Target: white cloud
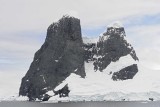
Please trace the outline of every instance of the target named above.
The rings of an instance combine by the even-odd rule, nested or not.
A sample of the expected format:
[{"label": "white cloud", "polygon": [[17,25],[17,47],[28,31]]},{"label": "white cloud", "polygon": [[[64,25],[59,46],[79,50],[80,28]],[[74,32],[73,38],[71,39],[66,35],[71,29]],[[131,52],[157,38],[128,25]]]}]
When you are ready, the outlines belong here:
[{"label": "white cloud", "polygon": [[30,34],[26,35],[25,33],[26,33],[25,31],[23,35],[23,33],[17,34],[19,33],[15,34],[9,34],[7,33],[3,35],[0,35],[1,39],[0,40],[0,56],[1,54],[0,58],[2,58],[4,54],[7,57],[14,58],[12,57],[21,58],[25,58],[30,55],[34,56],[33,55],[33,53],[38,49],[39,49],[42,44],[44,40],[40,41],[41,40],[37,38],[42,38],[44,39],[45,35],[44,36],[44,37],[40,36],[39,33],[35,33],[35,36],[34,34],[28,35]]},{"label": "white cloud", "polygon": [[40,40],[39,38],[43,38],[44,39],[45,35],[42,37],[39,33],[29,34],[26,32],[22,32],[24,33],[17,33],[15,34],[11,33],[1,34],[0,37],[0,72],[14,71],[18,71],[25,72],[27,71],[32,60],[33,60],[34,54],[40,47],[44,41]]},{"label": "white cloud", "polygon": [[136,26],[129,28],[126,29],[127,36],[134,47],[138,56],[140,60],[143,64],[143,66],[145,66],[151,69],[156,69],[160,70],[160,47],[159,49],[160,45],[160,32],[159,27],[160,29],[160,24],[155,25],[155,24],[153,25],[146,25]]},{"label": "white cloud", "polygon": [[132,40],[135,41],[135,45],[138,45],[138,47],[142,47],[146,48],[144,47],[149,47],[153,49],[153,48],[157,49],[159,48],[156,48],[160,46],[160,40],[159,42],[160,38],[160,32],[159,27],[160,29],[160,24],[155,24],[157,25],[153,24],[155,25],[140,25],[132,27],[126,29],[128,34],[129,34]]},{"label": "white cloud", "polygon": [[1,79],[0,84],[1,85],[0,92],[0,98],[11,97],[13,95],[18,95],[18,91],[20,87],[21,80],[25,73],[20,71],[14,71],[7,73],[9,72],[1,72],[0,70],[0,81]]},{"label": "white cloud", "polygon": [[67,15],[74,16],[72,17],[80,18],[77,11],[72,10],[68,12]]},{"label": "white cloud", "polygon": [[50,24],[56,19],[59,19],[64,14],[74,11],[74,13],[78,14],[81,19],[81,21],[83,28],[97,27],[99,26],[106,25],[109,21],[116,20],[123,20],[123,18],[137,16],[148,14],[155,14],[160,12],[160,7],[159,5],[160,1],[156,0],[103,0],[66,0],[68,1],[60,0],[13,0],[1,0],[0,3],[0,11],[1,15],[0,18],[0,23],[1,31],[32,30],[32,29],[45,30],[48,26]]}]

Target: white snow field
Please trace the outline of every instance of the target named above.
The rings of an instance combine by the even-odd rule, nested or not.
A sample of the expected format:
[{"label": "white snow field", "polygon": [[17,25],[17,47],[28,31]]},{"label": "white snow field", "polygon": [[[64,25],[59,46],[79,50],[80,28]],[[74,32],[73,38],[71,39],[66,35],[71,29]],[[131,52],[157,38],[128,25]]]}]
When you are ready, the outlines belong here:
[{"label": "white snow field", "polygon": [[[55,88],[55,92],[56,91],[62,88],[63,88],[67,83],[70,91],[69,96],[70,97],[64,98],[59,98],[58,96],[54,96],[49,100],[50,102],[61,101],[105,101],[103,100],[110,101],[123,101],[121,100],[130,101],[146,101],[150,99],[148,98],[152,98],[155,100],[160,100],[160,82],[159,73],[160,71],[156,70],[151,70],[144,68],[142,64],[141,63],[137,63],[139,66],[139,71],[133,79],[121,81],[113,81],[108,73],[111,69],[105,69],[105,72],[96,71],[96,73],[93,69],[93,64],[94,63],[90,62],[89,63],[85,63],[86,71],[86,78],[84,79],[77,75],[73,73],[65,80],[59,85]],[[115,68],[115,72],[117,69],[118,71],[119,65],[124,64],[122,63],[127,64],[127,62],[129,56],[125,56],[121,58],[120,59],[120,60],[114,64],[111,64],[115,66],[111,66],[110,64],[110,68]],[[130,63],[128,63],[128,64],[132,64]]]}]

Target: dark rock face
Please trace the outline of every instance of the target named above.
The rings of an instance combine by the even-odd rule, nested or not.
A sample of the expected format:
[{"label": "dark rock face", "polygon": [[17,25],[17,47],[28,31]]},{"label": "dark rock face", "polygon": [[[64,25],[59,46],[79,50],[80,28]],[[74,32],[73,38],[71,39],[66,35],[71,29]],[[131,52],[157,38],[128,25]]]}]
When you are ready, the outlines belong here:
[{"label": "dark rock face", "polygon": [[79,19],[67,16],[62,17],[57,23],[54,23],[50,25],[47,31],[47,36],[45,42],[42,46],[35,54],[34,59],[28,71],[24,77],[23,77],[19,93],[19,95],[25,96],[29,96],[29,100],[34,100],[37,98],[41,100],[43,99],[44,95],[47,91],[52,90],[59,84],[68,77],[71,73],[75,73],[79,75],[84,78],[86,74],[85,75],[84,64],[84,56],[83,43],[82,39],[80,21]]},{"label": "dark rock face", "polygon": [[[133,48],[125,39],[125,31],[123,27],[116,28],[112,27],[109,27],[105,33],[100,37],[98,42],[97,43],[97,44],[92,43],[94,44],[88,43],[90,44],[85,44],[84,47],[86,55],[85,60],[86,62],[91,61],[93,61],[95,71],[99,70],[99,71],[103,72],[104,69],[107,69],[107,66],[111,64],[111,62],[116,62],[122,57],[128,55],[130,55],[133,60],[138,61],[138,57],[137,57],[135,52]],[[112,79],[115,80],[121,80],[132,79],[138,71],[137,63],[133,65],[129,65],[124,68],[121,70],[113,73],[112,75]],[[110,75],[112,72],[111,70]]]},{"label": "dark rock face", "polygon": [[62,97],[68,97],[69,95],[70,89],[69,91],[68,85],[69,84],[66,85],[61,89],[57,91],[54,91],[55,95],[59,95],[60,99]]},{"label": "dark rock face", "polygon": [[136,64],[132,64],[134,65],[128,66],[126,67],[117,72],[114,72],[112,76],[112,79],[116,81],[119,80],[133,79],[134,75],[138,72],[138,68]]},{"label": "dark rock face", "polygon": [[92,61],[96,60],[93,58],[97,51],[96,48],[96,43],[90,43],[88,44],[84,44],[83,47],[85,52],[84,57],[84,58],[86,62]]},{"label": "dark rock face", "polygon": [[46,93],[43,97],[42,101],[48,101],[51,96],[50,96],[47,94]]},{"label": "dark rock face", "polygon": [[126,36],[125,33],[124,28],[114,28],[110,27],[112,28],[108,28],[106,33],[104,33],[102,37],[101,37],[99,42],[97,44],[98,51],[97,52],[97,56],[103,56],[99,58],[95,61],[94,66],[95,64],[95,68],[97,71],[97,69],[101,71],[107,67],[111,62],[115,62],[119,60],[122,56],[126,56],[126,55],[130,54],[135,61],[138,60],[138,57],[137,57],[133,48],[124,38]]}]

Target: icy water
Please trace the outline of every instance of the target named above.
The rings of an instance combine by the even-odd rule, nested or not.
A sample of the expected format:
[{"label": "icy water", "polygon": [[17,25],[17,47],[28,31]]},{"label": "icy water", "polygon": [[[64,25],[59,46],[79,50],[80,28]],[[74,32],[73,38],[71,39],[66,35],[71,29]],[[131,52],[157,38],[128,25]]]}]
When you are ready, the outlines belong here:
[{"label": "icy water", "polygon": [[60,103],[47,103],[31,102],[0,102],[0,107],[160,107],[160,102],[119,102],[121,101],[117,102],[113,102],[111,101],[109,102],[76,102]]}]

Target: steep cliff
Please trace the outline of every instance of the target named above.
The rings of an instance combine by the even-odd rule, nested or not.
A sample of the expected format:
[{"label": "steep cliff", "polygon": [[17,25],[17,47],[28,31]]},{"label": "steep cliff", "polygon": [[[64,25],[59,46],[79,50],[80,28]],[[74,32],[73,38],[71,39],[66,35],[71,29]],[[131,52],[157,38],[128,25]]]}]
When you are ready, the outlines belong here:
[{"label": "steep cliff", "polygon": [[58,22],[51,24],[48,28],[47,32],[47,36],[45,42],[42,46],[35,54],[34,59],[28,71],[24,77],[23,77],[19,93],[19,95],[26,96],[28,96],[30,100],[34,100],[37,98],[41,100],[43,100],[44,96],[47,91],[52,90],[64,80],[72,73],[77,73],[75,74],[79,75],[84,78],[85,77],[84,64],[84,51],[82,47],[83,43],[81,34],[81,30],[80,21],[79,19],[68,16],[63,16]]},{"label": "steep cliff", "polygon": [[[87,43],[84,45],[85,53],[85,60],[88,64],[88,60],[89,61],[93,62],[95,72],[96,71],[104,72],[106,71],[110,71],[109,74],[112,75],[112,79],[115,80],[121,80],[132,79],[138,71],[137,63],[138,59],[138,58],[136,55],[135,51],[131,45],[126,39],[126,36],[124,28],[119,22],[115,22],[108,26],[107,31],[102,34],[97,42],[98,43]],[[124,60],[118,65],[116,65],[122,57],[126,57],[127,55],[128,59]],[[133,58],[133,61],[130,61],[128,62],[126,61],[131,59],[132,60]],[[111,66],[115,66],[111,68]],[[128,57],[128,56],[132,56],[130,57]],[[118,70],[115,70],[116,69]]]}]

